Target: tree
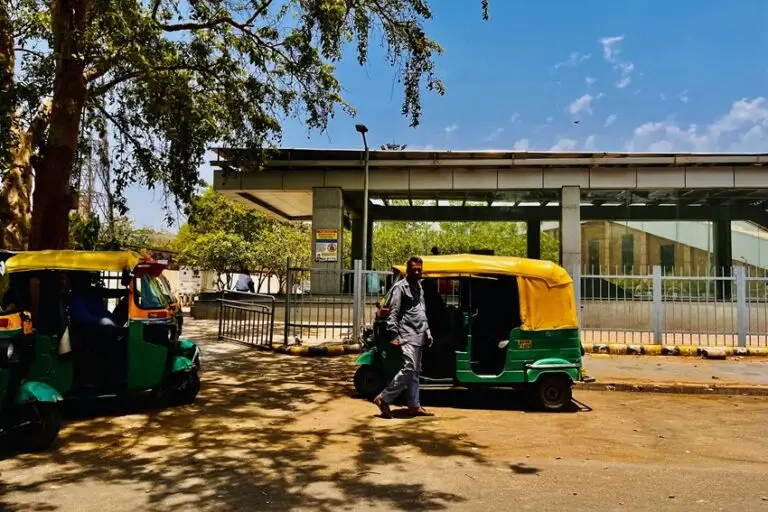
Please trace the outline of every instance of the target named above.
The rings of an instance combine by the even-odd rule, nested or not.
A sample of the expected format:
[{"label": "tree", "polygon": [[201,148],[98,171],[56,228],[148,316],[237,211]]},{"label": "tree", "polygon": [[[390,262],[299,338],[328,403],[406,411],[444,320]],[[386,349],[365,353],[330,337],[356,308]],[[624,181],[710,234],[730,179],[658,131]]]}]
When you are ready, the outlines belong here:
[{"label": "tree", "polygon": [[[277,277],[282,290],[285,284],[287,259],[290,255],[296,265],[305,266],[309,264],[310,254],[310,230],[308,224],[301,222],[285,222],[270,218],[240,203],[231,200],[209,187],[204,193],[193,199],[190,205],[188,222],[180,231],[173,246],[178,254],[180,264],[206,271],[215,271],[219,277],[220,286],[231,286],[229,278],[222,280],[222,276],[241,271],[246,265],[252,273],[258,274],[258,288],[271,276]],[[223,252],[222,247],[228,248]]]},{"label": "tree", "polygon": [[[115,197],[124,215],[125,203],[119,200],[125,188],[134,183],[163,188],[169,198],[166,212],[191,200],[199,183],[198,170],[208,146],[213,143],[261,150],[280,140],[282,120],[298,115],[309,128],[323,130],[338,108],[353,115],[355,109],[343,99],[334,68],[350,42],[361,66],[368,61],[370,36],[382,36],[388,62],[398,70],[403,93],[402,112],[415,127],[420,119],[422,89],[444,94],[444,87],[435,72],[433,58],[443,50],[427,36],[422,24],[433,16],[425,0],[240,0],[142,0],[6,0],[0,13],[0,65],[2,69],[2,153],[17,144],[9,132],[33,127],[36,114],[42,111],[43,126],[15,154],[28,156],[23,172],[34,173],[35,181],[29,245],[30,249],[59,248],[66,246],[73,177],[80,149],[80,136],[93,130],[108,130],[113,139]],[[487,19],[487,0],[481,0],[483,14]],[[21,67],[21,76],[14,80],[14,69]],[[106,120],[106,126],[98,126],[97,120]]]}]

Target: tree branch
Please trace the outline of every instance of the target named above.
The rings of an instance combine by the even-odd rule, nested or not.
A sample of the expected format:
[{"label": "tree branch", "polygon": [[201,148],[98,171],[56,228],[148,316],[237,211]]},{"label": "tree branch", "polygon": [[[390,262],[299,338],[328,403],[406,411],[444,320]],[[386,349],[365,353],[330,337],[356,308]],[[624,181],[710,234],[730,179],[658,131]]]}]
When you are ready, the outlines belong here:
[{"label": "tree branch", "polygon": [[45,54],[41,52],[25,48],[19,47],[13,49],[14,52],[16,52],[28,54],[33,55],[39,57],[45,57]]},{"label": "tree branch", "polygon": [[163,23],[157,20],[157,16],[160,6],[161,0],[154,0],[152,12],[152,19],[159,28],[167,32],[172,32],[202,30],[209,30],[222,25],[228,25],[245,32],[249,30],[256,19],[266,13],[273,1],[274,0],[264,0],[260,7],[256,9],[250,18],[244,23],[237,22],[230,16],[217,17],[202,23],[192,22],[186,22],[174,24]]},{"label": "tree branch", "polygon": [[210,71],[202,67],[185,64],[172,66],[163,66],[141,71],[133,71],[118,75],[108,82],[95,88],[89,95],[92,97],[98,97],[108,92],[115,87],[123,83],[139,77],[145,74],[153,71],[157,72],[168,71],[196,71],[205,76],[210,76]]}]

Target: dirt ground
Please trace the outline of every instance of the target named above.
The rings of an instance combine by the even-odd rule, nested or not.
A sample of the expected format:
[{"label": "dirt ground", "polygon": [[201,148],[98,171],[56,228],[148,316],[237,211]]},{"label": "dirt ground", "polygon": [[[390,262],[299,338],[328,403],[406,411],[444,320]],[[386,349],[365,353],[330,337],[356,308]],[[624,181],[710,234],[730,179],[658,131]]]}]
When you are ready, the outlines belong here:
[{"label": "dirt ground", "polygon": [[297,358],[264,353],[232,344],[204,341],[203,389],[195,405],[163,410],[144,398],[127,404],[110,401],[72,406],[55,452],[36,455],[5,453],[0,458],[0,509],[54,511],[306,510],[321,511],[356,510],[565,510],[768,510],[768,399],[591,392],[578,392],[573,413],[549,414],[526,412],[514,392],[423,391],[423,403],[438,415],[432,418],[382,420],[370,403],[354,398],[351,383],[354,356],[324,359]]}]

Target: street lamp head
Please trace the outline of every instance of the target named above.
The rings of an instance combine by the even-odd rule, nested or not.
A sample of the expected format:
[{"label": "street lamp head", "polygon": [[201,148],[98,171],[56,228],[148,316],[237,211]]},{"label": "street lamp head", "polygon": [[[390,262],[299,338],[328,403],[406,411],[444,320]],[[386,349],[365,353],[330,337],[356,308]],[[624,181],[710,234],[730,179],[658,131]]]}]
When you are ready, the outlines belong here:
[{"label": "street lamp head", "polygon": [[356,131],[362,134],[364,134],[368,132],[368,128],[363,124],[356,124],[355,127]]}]

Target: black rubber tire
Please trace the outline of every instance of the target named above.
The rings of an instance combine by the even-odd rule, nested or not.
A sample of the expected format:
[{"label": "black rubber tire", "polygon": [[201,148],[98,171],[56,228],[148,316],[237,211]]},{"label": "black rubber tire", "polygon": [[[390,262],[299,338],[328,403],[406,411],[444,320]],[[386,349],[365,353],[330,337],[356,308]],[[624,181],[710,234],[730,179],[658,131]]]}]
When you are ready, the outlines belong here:
[{"label": "black rubber tire", "polygon": [[537,406],[541,409],[547,411],[557,412],[565,410],[572,403],[572,382],[569,376],[565,374],[546,374],[540,376],[535,385],[535,397]]},{"label": "black rubber tire", "polygon": [[354,384],[356,392],[362,397],[371,400],[377,396],[382,391],[386,385],[383,374],[371,365],[361,365],[354,374]]},{"label": "black rubber tire", "polygon": [[168,380],[162,391],[163,397],[168,404],[173,405],[187,405],[194,402],[201,388],[201,384],[199,376],[197,372],[188,372],[171,375]]},{"label": "black rubber tire", "polygon": [[25,405],[21,413],[22,417],[22,421],[31,421],[31,424],[23,427],[19,433],[19,445],[22,450],[26,452],[38,452],[50,449],[56,440],[62,425],[62,420],[60,408],[58,403],[47,403],[37,402]]}]

